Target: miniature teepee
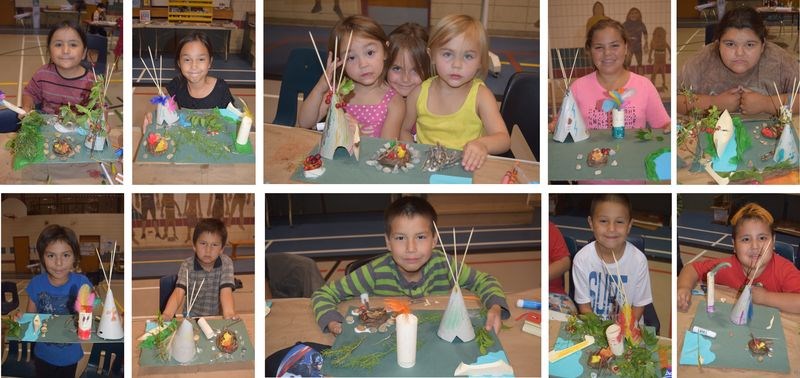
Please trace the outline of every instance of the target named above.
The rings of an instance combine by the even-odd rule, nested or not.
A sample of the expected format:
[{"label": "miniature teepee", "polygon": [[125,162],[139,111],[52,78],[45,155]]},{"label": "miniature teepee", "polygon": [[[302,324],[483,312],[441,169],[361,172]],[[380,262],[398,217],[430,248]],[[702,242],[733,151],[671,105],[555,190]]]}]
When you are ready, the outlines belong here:
[{"label": "miniature teepee", "polygon": [[568,77],[566,74],[560,52],[560,50],[556,49],[558,56],[564,82],[565,94],[559,113],[558,119],[553,136],[553,140],[560,142],[565,142],[568,136],[572,137],[573,142],[577,142],[585,140],[589,138],[585,123],[583,119],[569,87],[576,60],[579,52],[576,53],[572,68]]},{"label": "miniature teepee", "polygon": [[113,251],[112,249],[110,269],[107,276],[98,250],[96,248],[96,252],[107,286],[107,290],[99,325],[97,331],[98,337],[105,339],[111,339],[115,340],[124,338],[124,333],[122,324],[122,320],[118,313],[110,283],[113,272],[114,260],[117,245],[115,241]]},{"label": "miniature teepee", "polygon": [[169,126],[178,122],[179,118],[177,111],[177,104],[175,101],[174,96],[165,95],[162,88],[162,60],[160,56],[159,60],[159,64],[157,72],[154,60],[150,49],[148,46],[148,51],[150,55],[152,69],[149,69],[143,58],[139,57],[144,66],[144,68],[157,88],[159,94],[150,100],[151,103],[157,105],[156,124],[159,126],[163,124]]},{"label": "miniature teepee", "polygon": [[[795,164],[800,160],[797,141],[792,125],[792,109],[800,90],[800,83],[795,79],[789,99],[786,104],[781,104],[778,120],[784,125],[782,133],[776,147],[773,159],[776,162],[788,161]],[[778,99],[781,101],[780,93],[778,92]]]},{"label": "miniature teepee", "polygon": [[[178,363],[186,363],[194,359],[197,351],[196,344],[194,337],[194,329],[190,319],[191,310],[201,290],[204,283],[204,279],[195,293],[196,280],[193,286],[191,293],[187,291],[186,298],[186,313],[180,326],[174,335],[170,348],[170,354]],[[189,275],[187,270],[186,281],[188,289]]]},{"label": "miniature teepee", "polygon": [[[345,69],[342,67],[338,82],[335,69],[331,77],[328,77],[326,67],[321,58],[312,34],[309,32],[316,53],[326,79],[329,89],[324,101],[330,105],[327,115],[319,152],[322,157],[328,159],[333,159],[336,150],[340,147],[345,148],[350,156],[354,156],[358,161],[359,157],[359,150],[358,145],[360,141],[360,137],[358,128],[352,134],[346,120],[344,108],[346,104],[342,99],[353,90],[353,83],[348,79],[342,81]],[[338,44],[339,40],[337,36],[335,40],[334,55],[334,61],[338,59]],[[350,43],[352,39],[352,30],[351,32],[345,52],[345,57],[349,53]]]},{"label": "miniature teepee", "polygon": [[715,131],[713,135],[713,141],[716,151],[716,156],[713,157],[712,162],[713,170],[717,172],[729,172],[737,170],[737,164],[731,162],[731,159],[736,156],[736,144],[735,131],[732,118],[726,109],[720,116],[717,122]]},{"label": "miniature teepee", "polygon": [[451,265],[438,230],[434,221],[434,226],[442,248],[442,252],[448,265],[454,284],[449,300],[448,305],[444,313],[437,333],[439,337],[444,340],[452,343],[455,338],[459,338],[462,342],[469,342],[475,338],[474,330],[468,314],[463,296],[459,284],[460,273],[468,250],[472,235],[471,231],[460,267],[458,264],[456,246],[456,238],[455,229],[453,229],[453,251],[454,255],[453,264]]},{"label": "miniature teepee", "polygon": [[757,260],[756,265],[750,274],[750,279],[749,281],[742,291],[731,311],[730,318],[731,322],[737,325],[746,325],[752,317],[753,313],[752,298],[752,283],[760,267],[761,262],[767,248],[772,244],[770,240],[762,249]]}]

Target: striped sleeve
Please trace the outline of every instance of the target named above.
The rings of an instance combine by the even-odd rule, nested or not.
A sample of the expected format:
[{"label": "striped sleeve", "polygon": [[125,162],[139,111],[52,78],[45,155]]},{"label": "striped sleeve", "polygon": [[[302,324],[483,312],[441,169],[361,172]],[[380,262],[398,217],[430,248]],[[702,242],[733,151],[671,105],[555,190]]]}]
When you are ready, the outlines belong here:
[{"label": "striped sleeve", "polygon": [[502,288],[496,279],[492,276],[488,274],[471,268],[465,264],[462,269],[459,279],[460,286],[469,290],[479,296],[484,306],[488,309],[496,304],[500,306],[502,311],[502,319],[508,319],[510,315],[507,302]]}]

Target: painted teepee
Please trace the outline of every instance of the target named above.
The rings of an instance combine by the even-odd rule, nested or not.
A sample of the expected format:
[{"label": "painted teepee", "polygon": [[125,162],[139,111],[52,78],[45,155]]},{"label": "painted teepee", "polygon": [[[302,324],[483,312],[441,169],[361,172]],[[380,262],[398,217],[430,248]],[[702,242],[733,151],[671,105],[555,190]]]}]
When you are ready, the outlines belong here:
[{"label": "painted teepee", "polygon": [[558,119],[553,136],[553,140],[560,142],[565,142],[568,136],[572,137],[573,142],[577,142],[585,140],[589,138],[586,125],[583,119],[569,87],[576,60],[579,52],[576,53],[569,76],[567,76],[564,67],[560,52],[561,51],[556,48],[564,82],[565,95],[560,108]]},{"label": "painted teepee", "polygon": [[451,265],[439,232],[434,223],[439,240],[442,247],[442,252],[448,265],[454,284],[452,289],[447,307],[442,317],[437,334],[440,338],[451,343],[457,338],[464,342],[468,342],[474,339],[475,335],[474,331],[459,284],[460,273],[468,250],[472,235],[471,232],[460,266],[458,264],[456,246],[456,236],[455,229],[453,229],[453,254],[454,252],[453,264]]},{"label": "painted teepee", "polygon": [[[189,317],[193,306],[196,301],[204,283],[204,279],[195,293],[196,280],[193,286],[191,292],[186,291],[186,313],[181,324],[175,333],[169,350],[171,357],[180,363],[186,363],[191,361],[195,358],[197,351],[196,342],[194,338],[194,328]],[[186,281],[187,289],[189,280],[189,275],[187,270]]]},{"label": "painted teepee", "polygon": [[117,310],[116,304],[110,284],[113,272],[114,260],[117,245],[115,241],[113,250],[112,250],[110,267],[107,276],[98,250],[96,248],[96,253],[107,284],[107,290],[99,325],[97,331],[98,338],[116,340],[124,338],[124,333],[122,323],[122,319]]},{"label": "painted teepee", "polygon": [[174,96],[169,96],[164,93],[162,87],[162,60],[159,56],[159,65],[157,71],[153,56],[149,46],[148,48],[152,69],[149,69],[143,58],[140,58],[146,71],[155,85],[158,91],[158,95],[150,99],[151,104],[157,105],[156,120],[156,125],[159,126],[163,125],[170,126],[177,123],[179,119],[177,112],[178,107],[176,102]]},{"label": "painted teepee", "polygon": [[720,116],[717,122],[713,136],[713,142],[715,146],[716,154],[712,159],[712,166],[714,171],[719,172],[731,172],[737,170],[737,164],[731,162],[731,159],[736,156],[737,144],[735,136],[735,130],[732,117],[726,109]]},{"label": "painted teepee", "polygon": [[731,311],[730,318],[731,322],[737,325],[744,325],[749,322],[753,315],[752,292],[752,283],[760,267],[764,255],[772,243],[771,239],[762,249],[757,260],[755,268],[751,271],[749,281],[742,291],[739,297],[736,301]]},{"label": "painted teepee", "polygon": [[[787,161],[796,165],[800,159],[797,140],[794,132],[792,122],[792,109],[800,91],[800,83],[795,79],[789,98],[786,104],[781,104],[778,120],[784,125],[783,130],[776,147],[773,159],[776,162]],[[777,97],[781,101],[780,92]],[[776,90],[777,93],[777,85]]]},{"label": "painted teepee", "polygon": [[[341,147],[346,149],[349,155],[359,159],[359,149],[360,135],[357,127],[352,133],[348,125],[344,109],[346,104],[343,98],[353,90],[353,82],[349,79],[342,80],[346,69],[342,68],[337,82],[336,69],[329,78],[325,65],[322,61],[312,34],[309,32],[316,53],[328,86],[329,90],[324,100],[329,106],[319,152],[324,159],[333,159],[336,150]],[[338,60],[338,48],[339,40],[337,36],[334,49],[334,60]],[[349,52],[350,45],[352,38],[352,31],[345,51],[345,57]]]}]

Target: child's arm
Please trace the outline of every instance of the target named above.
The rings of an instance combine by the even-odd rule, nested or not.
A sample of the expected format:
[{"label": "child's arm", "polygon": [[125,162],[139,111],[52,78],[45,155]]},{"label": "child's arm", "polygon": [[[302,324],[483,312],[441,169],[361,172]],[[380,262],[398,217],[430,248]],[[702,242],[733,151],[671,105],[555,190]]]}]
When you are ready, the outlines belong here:
[{"label": "child's arm", "polygon": [[35,302],[29,297],[25,313],[38,313],[37,306]]},{"label": "child's arm", "polygon": [[[481,301],[486,308],[490,310],[496,306],[501,310],[500,314],[502,319],[506,319],[510,317],[509,307],[504,293],[498,281],[492,276],[486,273],[473,269],[465,264],[460,274],[459,283],[461,287],[466,288],[480,297]],[[487,327],[489,324],[489,318],[487,315]]]},{"label": "child's arm", "polygon": [[406,110],[404,102],[399,94],[393,96],[388,106],[388,113],[381,132],[381,138],[392,140],[400,139],[400,131],[404,118]]},{"label": "child's arm", "polygon": [[500,154],[508,151],[510,144],[510,138],[505,124],[500,113],[494,96],[486,86],[480,86],[478,90],[477,101],[477,111],[485,130],[485,135],[479,138],[469,142],[464,146],[463,153],[462,166],[468,171],[473,171],[481,167],[488,154]]},{"label": "child's arm", "polygon": [[791,293],[771,292],[762,287],[754,286],[752,288],[752,295],[753,303],[777,308],[781,311],[798,314],[800,313],[800,293]]},{"label": "child's arm", "polygon": [[[317,83],[310,93],[303,101],[300,107],[297,124],[301,127],[309,129],[313,128],[326,114],[330,105],[325,103],[325,98],[327,93],[330,89],[326,80],[326,76],[322,74]],[[333,54],[329,53],[327,63],[328,78],[334,73],[333,65]]]},{"label": "child's arm", "polygon": [[233,296],[233,290],[229,287],[223,287],[220,291],[219,297],[222,310],[223,317],[226,319],[233,319],[237,318],[237,314],[236,314]]},{"label": "child's arm", "polygon": [[170,296],[163,312],[162,313],[162,318],[165,320],[171,320],[175,315],[182,302],[185,295],[185,290],[180,287],[175,287],[175,288]]},{"label": "child's arm", "polygon": [[343,301],[360,295],[362,291],[355,292],[361,290],[370,294],[374,292],[373,288],[374,282],[366,280],[367,276],[372,278],[373,274],[368,264],[360,268],[360,270],[368,270],[359,276],[365,279],[361,279],[355,272],[342,278],[337,281],[328,283],[313,293],[311,298],[312,302],[312,307],[317,323],[323,332],[329,331],[335,334],[341,333],[341,324],[345,319],[337,310],[337,304]]},{"label": "child's arm", "polygon": [[685,265],[679,275],[677,283],[677,309],[682,312],[688,311],[691,303],[691,291],[697,283],[699,276],[697,272],[694,268],[693,263]]},{"label": "child's arm", "polygon": [[549,281],[563,276],[563,274],[567,272],[570,268],[571,264],[571,260],[569,256],[564,256],[556,261],[549,263]]},{"label": "child's arm", "polygon": [[400,132],[400,141],[413,142],[413,138],[412,131],[416,123],[417,115],[416,103],[420,94],[420,87],[418,86],[410,93],[406,100],[405,109],[405,114]]},{"label": "child's arm", "polygon": [[642,316],[644,311],[644,307],[640,306],[632,306],[632,314],[634,323],[637,323]]},{"label": "child's arm", "polygon": [[588,303],[581,304],[577,304],[578,310],[580,314],[585,314],[592,313],[593,311],[590,304],[587,302]]}]

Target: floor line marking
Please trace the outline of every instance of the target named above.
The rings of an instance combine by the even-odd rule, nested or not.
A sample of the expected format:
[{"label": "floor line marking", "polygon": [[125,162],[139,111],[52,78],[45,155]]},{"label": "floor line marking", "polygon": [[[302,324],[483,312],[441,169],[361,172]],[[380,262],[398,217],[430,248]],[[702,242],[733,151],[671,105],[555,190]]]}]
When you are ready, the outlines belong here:
[{"label": "floor line marking", "polygon": [[683,51],[686,46],[691,43],[692,40],[695,36],[701,29],[698,28],[683,45],[679,48],[678,53],[679,54]]}]

